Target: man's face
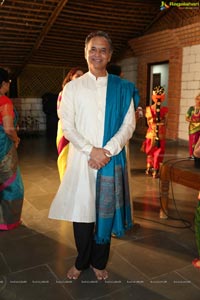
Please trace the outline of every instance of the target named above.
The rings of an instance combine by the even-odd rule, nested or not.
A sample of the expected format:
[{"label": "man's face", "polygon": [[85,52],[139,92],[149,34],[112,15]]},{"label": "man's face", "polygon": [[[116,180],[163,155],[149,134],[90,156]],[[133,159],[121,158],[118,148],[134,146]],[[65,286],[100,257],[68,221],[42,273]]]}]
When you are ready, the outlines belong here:
[{"label": "man's face", "polygon": [[110,60],[112,55],[108,41],[103,37],[93,37],[89,42],[86,48],[85,49],[85,57],[87,61],[88,65],[90,71],[95,74],[96,72],[101,73],[105,73],[107,64]]}]

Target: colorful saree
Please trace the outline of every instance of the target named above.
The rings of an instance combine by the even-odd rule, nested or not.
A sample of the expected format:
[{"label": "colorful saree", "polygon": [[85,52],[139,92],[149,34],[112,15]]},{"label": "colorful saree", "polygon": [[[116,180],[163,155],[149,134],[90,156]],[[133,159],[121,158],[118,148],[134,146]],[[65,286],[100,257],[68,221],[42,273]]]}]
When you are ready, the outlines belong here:
[{"label": "colorful saree", "polygon": [[[9,138],[5,132],[3,126],[2,117],[6,115],[3,114],[4,106],[6,105],[11,107],[13,111],[13,106],[11,100],[5,96],[1,96],[0,99],[0,230],[9,230],[17,227],[20,223],[21,214],[24,195],[24,189],[19,167],[18,164],[18,158],[16,149],[13,142]],[[17,122],[17,114],[13,112],[15,127]]]},{"label": "colorful saree", "polygon": [[[60,182],[61,181],[64,175],[66,168],[67,158],[69,147],[69,141],[64,137],[62,129],[60,120],[59,119],[58,124],[57,135],[56,142],[58,154],[57,165],[60,178]],[[62,92],[60,92],[58,97],[57,104],[57,111],[59,111],[59,109],[62,97]]]},{"label": "colorful saree", "polygon": [[[118,237],[124,235],[125,231],[132,227],[132,223],[130,199],[126,158],[125,147],[118,155],[112,157],[109,163],[105,167],[100,169],[97,174],[96,193],[96,226],[95,239],[97,243],[101,244],[110,242],[111,234],[112,233]],[[108,79],[108,84],[106,102],[106,107],[104,131],[103,147],[119,129],[129,108],[133,94],[134,87],[132,83],[109,74]]]},{"label": "colorful saree", "polygon": [[159,148],[156,144],[156,110],[149,106],[147,107],[146,108],[146,112],[145,117],[147,118],[147,122],[149,127],[146,134],[146,139],[143,144],[143,149],[142,149],[147,155],[147,166],[150,167],[154,168],[155,170],[159,170],[160,164],[163,160],[164,158],[166,139],[165,141],[166,129],[166,125],[165,125],[168,112],[168,108],[166,107],[161,107],[160,110],[160,116],[161,120],[159,128],[159,135],[160,143]]},{"label": "colorful saree", "polygon": [[189,155],[192,156],[193,156],[193,154],[194,148],[200,136],[200,110],[197,112],[195,112],[195,108],[196,107],[192,106],[188,109],[186,116],[186,118],[192,119],[191,120],[189,123],[189,129],[188,127],[189,134]]}]

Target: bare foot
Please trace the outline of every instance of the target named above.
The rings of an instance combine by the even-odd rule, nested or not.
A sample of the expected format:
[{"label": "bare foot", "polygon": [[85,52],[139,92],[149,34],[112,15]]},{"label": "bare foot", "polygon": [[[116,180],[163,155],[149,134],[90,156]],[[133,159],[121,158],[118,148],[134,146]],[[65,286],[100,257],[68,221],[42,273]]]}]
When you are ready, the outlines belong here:
[{"label": "bare foot", "polygon": [[106,280],[108,277],[108,273],[106,269],[100,270],[93,267],[92,268],[93,270],[98,281],[99,280]]},{"label": "bare foot", "polygon": [[81,271],[80,271],[74,266],[72,266],[69,270],[67,274],[67,278],[69,279],[73,279],[74,280],[78,279],[81,273]]}]

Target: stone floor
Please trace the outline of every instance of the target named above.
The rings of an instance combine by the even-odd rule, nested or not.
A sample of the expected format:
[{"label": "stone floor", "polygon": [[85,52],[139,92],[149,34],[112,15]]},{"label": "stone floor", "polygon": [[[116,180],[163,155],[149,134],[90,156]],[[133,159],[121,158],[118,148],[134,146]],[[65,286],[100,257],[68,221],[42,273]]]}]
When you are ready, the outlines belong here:
[{"label": "stone floor", "polygon": [[[76,254],[72,232],[71,223],[47,219],[49,207],[59,185],[59,181],[56,163],[56,151],[54,142],[48,140],[44,137],[27,137],[22,139],[19,151],[21,170],[25,187],[25,198],[22,215],[23,225],[16,229],[9,232],[0,232],[0,300],[79,300],[110,299],[159,300],[169,299],[174,300],[197,300],[200,296],[200,271],[194,268],[190,262],[197,256],[193,225],[195,208],[197,204],[197,191],[175,184],[171,185],[169,214],[172,218],[165,220],[159,219],[159,179],[153,179],[144,175],[145,165],[145,155],[139,150],[142,142],[138,139],[133,139],[130,144],[131,162],[131,187],[134,212],[134,227],[121,239],[113,238],[112,242],[110,258],[108,265],[109,277],[105,282],[98,282],[90,269],[86,270],[77,281],[67,280],[66,275],[67,270],[74,262]],[[186,147],[168,141],[165,160],[172,157],[186,158],[188,154]]]}]

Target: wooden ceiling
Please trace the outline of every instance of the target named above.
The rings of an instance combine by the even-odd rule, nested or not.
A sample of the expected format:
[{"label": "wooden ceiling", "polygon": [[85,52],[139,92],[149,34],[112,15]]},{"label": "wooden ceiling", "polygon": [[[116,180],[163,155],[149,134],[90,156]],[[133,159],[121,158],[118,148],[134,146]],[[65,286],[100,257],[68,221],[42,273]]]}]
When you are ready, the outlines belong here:
[{"label": "wooden ceiling", "polygon": [[146,33],[159,18],[168,10],[162,11],[160,9],[161,0],[125,0],[123,1],[115,0],[17,0],[13,1],[9,0],[0,0],[0,26],[1,30],[0,35],[0,66],[9,68],[12,74],[18,75],[27,64],[54,66],[59,66],[69,68],[78,65],[85,66],[84,53],[84,42],[85,38],[91,31],[98,30],[102,30],[108,32],[114,44],[114,48],[113,61],[117,60],[124,52],[128,47],[128,41],[133,38],[138,37]]}]

